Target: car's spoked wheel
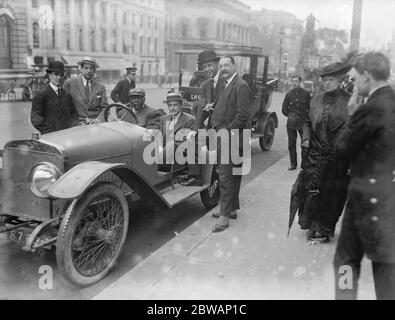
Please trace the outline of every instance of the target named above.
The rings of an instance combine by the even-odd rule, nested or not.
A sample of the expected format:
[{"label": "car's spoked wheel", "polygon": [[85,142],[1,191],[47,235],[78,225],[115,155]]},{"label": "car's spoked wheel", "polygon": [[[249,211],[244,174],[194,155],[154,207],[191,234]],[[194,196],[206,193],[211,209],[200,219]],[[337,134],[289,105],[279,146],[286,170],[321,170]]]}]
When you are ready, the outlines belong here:
[{"label": "car's spoked wheel", "polygon": [[275,123],[273,119],[271,118],[269,118],[264,129],[264,136],[259,138],[259,142],[260,146],[263,151],[269,151],[273,143],[275,134]]},{"label": "car's spoked wheel", "polygon": [[214,166],[212,173],[210,184],[209,188],[205,190],[200,193],[201,200],[203,204],[207,209],[211,209],[215,207],[218,203],[220,198],[219,185],[219,179],[217,170],[218,166]]},{"label": "car's spoked wheel", "polygon": [[67,279],[76,284],[84,286],[90,285],[104,278],[114,265],[121,252],[127,234],[129,215],[127,202],[121,190],[114,185],[109,183],[103,183],[97,185],[87,192],[81,199],[73,201],[67,211],[62,221],[59,231],[56,254],[58,265],[61,271]]}]

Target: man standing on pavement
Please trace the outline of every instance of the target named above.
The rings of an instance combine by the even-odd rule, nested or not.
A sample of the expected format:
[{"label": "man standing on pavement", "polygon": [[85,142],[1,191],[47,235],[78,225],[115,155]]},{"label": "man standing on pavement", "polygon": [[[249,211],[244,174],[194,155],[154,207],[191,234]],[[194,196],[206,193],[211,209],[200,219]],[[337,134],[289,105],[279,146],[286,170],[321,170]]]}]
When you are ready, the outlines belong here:
[{"label": "man standing on pavement", "polygon": [[[345,129],[339,137],[335,145],[337,157],[350,161],[351,173],[351,180],[348,191],[349,195],[341,231],[335,254],[334,263],[336,299],[357,299],[357,294],[361,260],[365,254],[372,262],[373,274],[377,299],[395,299],[395,151],[395,93],[388,83],[390,72],[390,60],[380,52],[368,52],[357,59],[352,70],[352,78],[356,87],[354,94],[348,106],[350,116]],[[357,102],[357,95],[368,97],[367,102],[358,106]]]},{"label": "man standing on pavement", "polygon": [[[203,50],[198,56],[198,63],[206,74],[208,78],[202,85],[202,89],[203,91],[197,109],[195,120],[191,135],[196,135],[197,131],[205,127],[204,122],[208,118],[207,128],[210,128],[210,118],[213,108],[212,108],[217,98],[219,93],[224,86],[225,80],[219,71],[219,58],[214,50]],[[186,186],[195,184],[196,176],[192,175],[182,182]]]},{"label": "man standing on pavement", "polygon": [[126,68],[127,73],[126,74],[126,79],[119,81],[114,88],[111,93],[111,98],[115,103],[119,103],[126,104],[129,102],[129,94],[130,90],[136,88],[135,81],[137,68],[133,67],[128,67],[130,68]]},{"label": "man standing on pavement", "polygon": [[[247,83],[237,74],[235,61],[233,57],[229,56],[225,56],[220,59],[219,66],[220,72],[224,79],[224,85],[220,90],[216,103],[212,106],[214,109],[210,121],[210,127],[218,133],[220,131],[226,133],[228,139],[224,139],[218,135],[217,152],[220,198],[220,207],[219,220],[212,230],[214,232],[220,232],[229,227],[229,218],[237,219],[237,210],[240,209],[239,200],[239,195],[242,177],[241,174],[236,175],[234,171],[235,167],[241,167],[241,164],[234,163],[232,155],[236,153],[240,156],[245,156],[243,153],[243,130],[249,128],[250,110],[250,91]],[[239,134],[239,140],[232,144],[235,134],[236,130]]]},{"label": "man standing on pavement", "polygon": [[302,77],[296,75],[291,78],[293,88],[287,93],[284,99],[282,107],[282,113],[288,118],[287,123],[288,147],[290,159],[291,166],[287,170],[295,170],[297,167],[297,153],[296,148],[297,136],[298,132],[302,140],[303,129],[303,125],[306,120],[308,116],[309,108],[311,97],[308,91],[304,90],[301,86]]},{"label": "man standing on pavement", "polygon": [[54,61],[49,63],[49,65],[46,71],[49,77],[50,81],[49,85],[45,89],[35,96],[32,102],[31,115],[31,122],[33,126],[43,134],[72,127],[79,124],[78,115],[76,111],[71,97],[69,93],[62,89],[61,84],[65,71],[64,64],[59,61]]},{"label": "man standing on pavement", "polygon": [[82,124],[88,124],[101,122],[98,117],[103,107],[107,105],[106,92],[105,86],[96,81],[94,77],[96,70],[99,66],[93,58],[89,57],[85,57],[80,61],[78,62],[82,75],[77,78],[69,78],[64,84],[63,88],[71,93],[74,104],[78,113],[80,122]]}]

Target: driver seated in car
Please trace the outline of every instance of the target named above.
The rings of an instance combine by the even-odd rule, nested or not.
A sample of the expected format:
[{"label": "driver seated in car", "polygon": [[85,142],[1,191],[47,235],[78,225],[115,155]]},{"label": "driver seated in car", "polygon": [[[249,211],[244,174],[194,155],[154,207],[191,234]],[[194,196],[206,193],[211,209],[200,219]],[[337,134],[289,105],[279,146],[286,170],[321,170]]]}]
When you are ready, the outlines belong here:
[{"label": "driver seated in car", "polygon": [[[168,92],[165,102],[168,106],[169,114],[162,116],[160,120],[160,130],[163,140],[163,147],[160,147],[160,152],[165,164],[170,162],[171,163],[177,162],[176,158],[174,162],[174,158],[175,152],[180,145],[186,142],[188,134],[193,127],[195,119],[193,116],[182,111],[184,100],[181,92],[175,93],[173,89]],[[188,164],[188,176],[184,179],[194,177],[194,183],[188,185],[193,186],[202,186],[202,181],[200,175],[200,167],[197,161],[198,159],[197,150],[195,150],[195,159],[193,164]],[[173,159],[168,159],[168,152]],[[183,180],[179,183],[183,185]],[[184,139],[179,140],[182,136]]]},{"label": "driver seated in car", "polygon": [[159,110],[154,109],[145,104],[145,91],[140,88],[135,88],[130,90],[129,95],[129,102],[126,106],[133,112],[136,117],[135,119],[131,113],[126,110],[121,109],[117,113],[117,119],[135,124],[148,129],[159,129],[160,118],[164,114]]}]

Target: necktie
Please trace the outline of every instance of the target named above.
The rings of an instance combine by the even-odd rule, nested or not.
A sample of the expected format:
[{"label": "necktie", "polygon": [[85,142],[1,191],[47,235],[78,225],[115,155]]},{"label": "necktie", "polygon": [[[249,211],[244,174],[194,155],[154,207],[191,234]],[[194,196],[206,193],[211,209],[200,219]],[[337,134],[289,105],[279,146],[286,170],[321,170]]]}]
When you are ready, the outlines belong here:
[{"label": "necktie", "polygon": [[210,79],[210,85],[211,97],[211,101],[212,103],[215,99],[215,90],[214,83],[214,79]]},{"label": "necktie", "polygon": [[87,101],[90,101],[90,91],[89,82],[87,81],[85,88],[85,94]]},{"label": "necktie", "polygon": [[168,129],[170,131],[174,130],[175,124],[175,118],[172,118]]},{"label": "necktie", "polygon": [[58,86],[57,91],[57,95],[60,96],[61,96],[61,88],[62,87]]}]

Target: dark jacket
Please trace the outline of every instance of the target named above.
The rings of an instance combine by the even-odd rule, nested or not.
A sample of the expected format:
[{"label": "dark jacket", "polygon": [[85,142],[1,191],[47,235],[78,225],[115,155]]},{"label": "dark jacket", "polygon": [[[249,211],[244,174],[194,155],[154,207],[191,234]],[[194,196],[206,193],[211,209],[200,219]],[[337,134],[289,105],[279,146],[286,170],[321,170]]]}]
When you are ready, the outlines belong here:
[{"label": "dark jacket", "polygon": [[206,107],[206,103],[211,103],[216,101],[221,90],[223,88],[225,79],[220,75],[219,75],[217,84],[213,92],[211,83],[212,79],[208,79],[203,83],[202,88],[203,92],[200,101],[200,105],[199,105],[196,113],[195,122],[193,129],[196,131],[204,127],[204,121],[210,116],[211,112],[205,111],[202,109]]},{"label": "dark jacket", "polygon": [[162,113],[158,110],[152,108],[145,104],[140,110],[134,110],[129,104],[128,107],[132,109],[137,119],[133,118],[130,113],[125,110],[120,110],[117,116],[123,119],[123,120],[143,127],[149,129],[159,129],[160,121],[161,116],[162,118]]},{"label": "dark jacket", "polygon": [[61,90],[61,96],[57,95],[49,84],[47,87],[33,98],[31,112],[31,124],[42,134],[64,129],[74,126],[79,124],[78,115],[73,103],[71,95],[65,90]]},{"label": "dark jacket", "polygon": [[222,128],[231,129],[240,129],[249,128],[250,126],[249,122],[251,109],[250,91],[247,83],[237,75],[236,75],[230,84],[219,93],[219,97],[215,106],[211,119],[211,127],[217,130]]},{"label": "dark jacket", "polygon": [[335,144],[337,155],[350,161],[351,175],[351,182],[349,188],[349,197],[348,210],[346,211],[347,219],[357,231],[364,250],[369,258],[373,261],[395,263],[395,93],[389,85],[374,91],[366,103],[360,106],[350,118],[345,129]]},{"label": "dark jacket", "polygon": [[291,129],[302,129],[303,125],[306,120],[308,116],[309,108],[311,97],[309,92],[300,87],[291,90],[287,93],[284,99],[282,106],[282,111],[283,115],[287,117],[287,127]]},{"label": "dark jacket", "polygon": [[131,89],[135,88],[135,81],[133,81],[129,82],[128,78],[123,80],[119,81],[111,92],[111,99],[116,103],[120,102],[124,104],[128,103],[129,101],[129,93]]}]

